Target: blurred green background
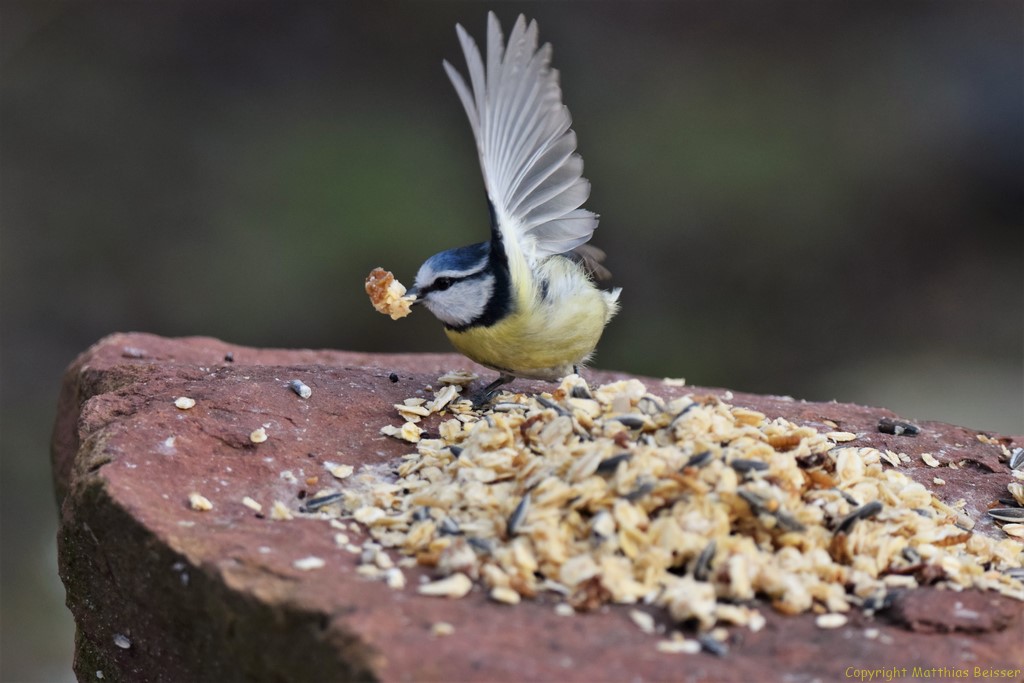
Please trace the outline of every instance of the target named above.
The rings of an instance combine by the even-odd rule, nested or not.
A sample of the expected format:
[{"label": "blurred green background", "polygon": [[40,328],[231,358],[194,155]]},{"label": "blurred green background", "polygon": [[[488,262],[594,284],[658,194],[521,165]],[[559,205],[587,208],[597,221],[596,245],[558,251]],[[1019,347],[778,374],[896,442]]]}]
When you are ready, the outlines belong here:
[{"label": "blurred green background", "polygon": [[[1018,1],[980,3],[902,2],[498,4],[495,8],[507,27],[520,10],[540,21],[542,40],[551,41],[593,190],[588,206],[603,216],[596,237],[623,292],[623,311],[607,331],[594,365],[742,390],[885,405],[910,418],[944,420],[1007,433],[1024,433],[1024,139],[1022,6]],[[173,336],[210,335],[246,345],[396,351],[448,350],[438,323],[422,312],[396,324],[372,311],[361,288],[369,269],[382,264],[409,284],[420,261],[436,251],[486,238],[487,214],[469,125],[441,68],[442,57],[462,66],[454,23],[482,38],[488,5],[482,3],[4,2],[0,7],[0,251],[2,502],[0,680],[70,681],[72,628],[56,573],[54,507],[47,452],[60,374],[75,355],[108,332],[138,330]]]}]

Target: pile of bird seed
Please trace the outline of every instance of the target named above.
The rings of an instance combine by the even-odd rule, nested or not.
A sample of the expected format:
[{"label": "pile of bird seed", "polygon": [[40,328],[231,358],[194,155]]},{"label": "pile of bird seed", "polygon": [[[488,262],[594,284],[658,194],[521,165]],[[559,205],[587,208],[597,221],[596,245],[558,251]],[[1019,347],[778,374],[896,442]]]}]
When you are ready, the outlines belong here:
[{"label": "pile of bird seed", "polygon": [[[418,587],[421,593],[460,597],[481,583],[493,600],[510,603],[551,591],[576,610],[590,610],[607,603],[644,604],[664,607],[675,621],[695,623],[703,631],[731,623],[758,629],[765,622],[752,600],[762,597],[783,614],[813,612],[836,616],[853,608],[879,609],[893,591],[938,583],[954,590],[970,587],[993,590],[1024,601],[1024,584],[1019,580],[1024,544],[1011,538],[997,540],[972,532],[973,521],[956,506],[950,507],[899,469],[909,456],[871,448],[842,446],[856,437],[847,432],[824,432],[730,404],[714,396],[687,396],[665,402],[636,379],[590,389],[580,376],[568,376],[554,392],[532,396],[505,392],[486,410],[476,410],[459,393],[472,377],[456,373],[439,379],[446,384],[429,399],[409,399],[395,407],[405,424],[382,428],[382,433],[416,444],[388,474],[369,469],[347,480],[347,486],[322,513],[353,519],[366,527],[381,552],[364,553],[363,575],[384,578],[397,589],[406,583],[385,553],[390,548],[405,556],[398,564],[430,566],[441,580]],[[426,434],[420,420],[438,414],[437,434]]]}]

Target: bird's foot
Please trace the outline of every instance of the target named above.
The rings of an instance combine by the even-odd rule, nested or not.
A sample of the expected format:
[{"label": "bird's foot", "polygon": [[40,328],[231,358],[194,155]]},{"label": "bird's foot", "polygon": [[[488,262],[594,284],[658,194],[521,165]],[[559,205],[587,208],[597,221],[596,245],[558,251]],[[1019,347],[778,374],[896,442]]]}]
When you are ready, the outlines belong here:
[{"label": "bird's foot", "polygon": [[514,377],[509,375],[501,374],[498,378],[479,391],[471,395],[470,399],[475,410],[480,410],[486,408],[501,390],[503,386],[513,381]]}]

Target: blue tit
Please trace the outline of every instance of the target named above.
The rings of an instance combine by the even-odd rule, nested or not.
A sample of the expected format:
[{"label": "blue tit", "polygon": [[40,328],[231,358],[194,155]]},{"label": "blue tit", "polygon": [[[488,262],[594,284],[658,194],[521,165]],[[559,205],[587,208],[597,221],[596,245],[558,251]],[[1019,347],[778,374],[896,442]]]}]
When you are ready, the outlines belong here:
[{"label": "blue tit", "polygon": [[498,19],[489,13],[486,63],[474,41],[461,26],[455,27],[468,65],[469,84],[447,60],[443,64],[466,112],[475,137],[490,210],[491,240],[438,253],[423,262],[410,293],[440,320],[451,343],[465,356],[499,373],[499,377],[477,396],[486,401],[503,385],[518,377],[554,381],[573,372],[592,355],[605,326],[618,309],[619,288],[607,292],[595,286],[594,277],[608,274],[601,264],[603,252],[587,244],[599,222],[596,214],[580,208],[589,196],[590,184],[582,175],[582,164],[567,108],[563,105],[557,71],[550,67],[551,44],[538,47],[538,25],[520,16],[513,27],[506,47]]}]

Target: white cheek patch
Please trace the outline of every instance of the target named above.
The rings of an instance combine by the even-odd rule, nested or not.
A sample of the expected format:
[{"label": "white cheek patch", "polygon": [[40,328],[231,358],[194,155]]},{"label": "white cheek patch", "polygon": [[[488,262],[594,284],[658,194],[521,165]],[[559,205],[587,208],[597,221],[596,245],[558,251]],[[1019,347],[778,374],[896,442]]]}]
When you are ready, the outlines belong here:
[{"label": "white cheek patch", "polygon": [[491,274],[456,282],[448,290],[431,292],[423,302],[432,313],[445,324],[454,327],[462,327],[471,323],[483,314],[494,290],[494,278]]}]

